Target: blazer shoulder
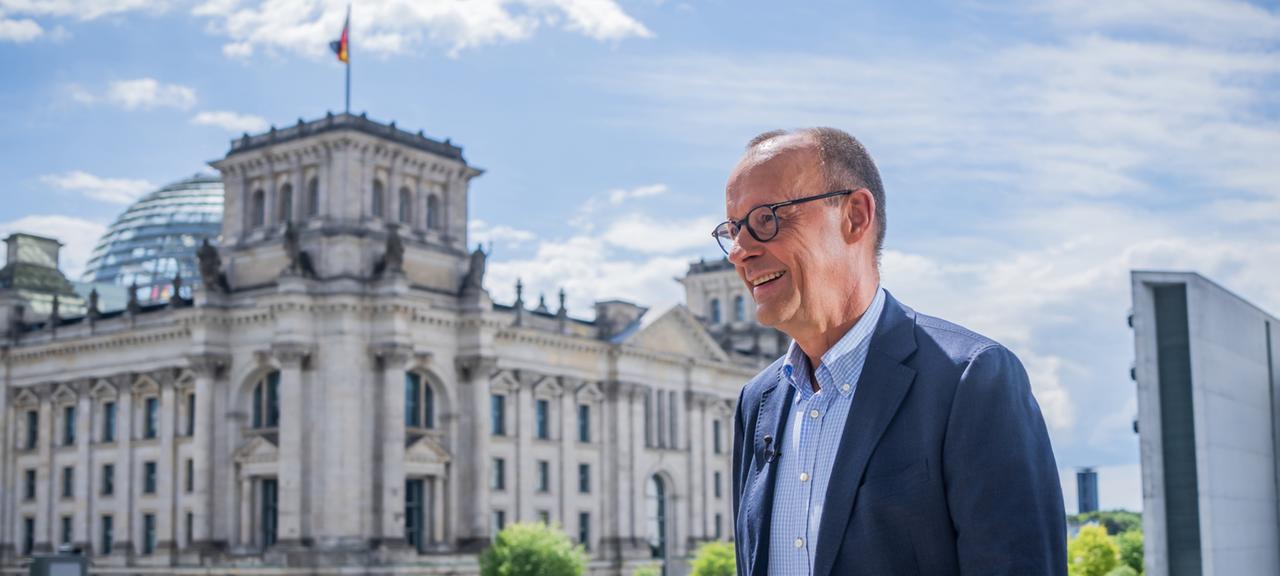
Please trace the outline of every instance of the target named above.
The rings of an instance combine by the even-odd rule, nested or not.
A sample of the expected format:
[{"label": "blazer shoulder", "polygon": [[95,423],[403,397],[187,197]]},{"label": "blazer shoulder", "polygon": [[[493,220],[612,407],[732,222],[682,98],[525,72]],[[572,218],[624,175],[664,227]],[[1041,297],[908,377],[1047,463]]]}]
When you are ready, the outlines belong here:
[{"label": "blazer shoulder", "polygon": [[1011,353],[1000,343],[988,337],[955,323],[939,318],[916,312],[915,317],[918,336],[933,344],[934,349],[943,354],[955,364],[963,364],[970,361],[979,354],[992,349],[998,350],[1002,353]]},{"label": "blazer shoulder", "polygon": [[777,384],[785,359],[785,355],[777,359],[744,384],[741,393],[741,402],[750,404],[758,401],[766,390]]}]

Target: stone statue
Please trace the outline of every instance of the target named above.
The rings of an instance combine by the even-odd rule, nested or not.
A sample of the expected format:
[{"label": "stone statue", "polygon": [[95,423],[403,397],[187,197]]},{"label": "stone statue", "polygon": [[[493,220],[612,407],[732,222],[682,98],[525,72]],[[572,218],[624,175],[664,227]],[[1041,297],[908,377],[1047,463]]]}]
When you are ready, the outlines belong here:
[{"label": "stone statue", "polygon": [[229,291],[229,286],[225,274],[222,270],[222,263],[218,251],[209,242],[206,237],[197,252],[198,262],[200,272],[204,286],[209,292],[225,293]]},{"label": "stone statue", "polygon": [[183,282],[180,273],[176,273],[171,283],[171,293],[169,299],[169,307],[177,307],[182,306],[184,302],[181,295],[181,291]]},{"label": "stone statue", "polygon": [[387,274],[397,274],[403,272],[404,256],[404,246],[397,231],[392,229],[389,234],[387,239],[385,251],[382,257],[375,265],[373,277],[380,278]]},{"label": "stone statue", "polygon": [[289,220],[286,224],[284,239],[284,246],[289,262],[286,272],[308,278],[315,278],[315,272],[309,254],[301,248],[299,234],[293,223]]},{"label": "stone statue", "polygon": [[130,314],[135,315],[141,311],[141,305],[138,296],[138,290],[139,288],[135,280],[129,287],[129,293],[127,305],[127,309]]},{"label": "stone statue", "polygon": [[100,315],[100,305],[99,301],[100,297],[96,287],[90,291],[88,302],[87,315],[90,321],[96,320]]},{"label": "stone statue", "polygon": [[480,244],[471,254],[469,268],[462,282],[462,292],[467,293],[483,290],[483,282],[486,271],[487,263],[487,255]]}]

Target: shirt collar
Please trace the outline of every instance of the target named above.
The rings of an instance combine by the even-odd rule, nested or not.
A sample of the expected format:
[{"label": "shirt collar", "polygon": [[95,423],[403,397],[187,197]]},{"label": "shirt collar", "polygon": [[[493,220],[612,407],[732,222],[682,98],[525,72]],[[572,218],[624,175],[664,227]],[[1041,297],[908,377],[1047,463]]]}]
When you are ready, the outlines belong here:
[{"label": "shirt collar", "polygon": [[[878,285],[874,298],[858,322],[845,333],[821,358],[820,366],[830,367],[868,341],[875,329],[883,308],[886,292]],[[808,358],[793,339],[789,345],[783,367],[783,373],[790,385],[806,399],[815,393],[809,381]],[[843,394],[851,391],[842,391]]]}]

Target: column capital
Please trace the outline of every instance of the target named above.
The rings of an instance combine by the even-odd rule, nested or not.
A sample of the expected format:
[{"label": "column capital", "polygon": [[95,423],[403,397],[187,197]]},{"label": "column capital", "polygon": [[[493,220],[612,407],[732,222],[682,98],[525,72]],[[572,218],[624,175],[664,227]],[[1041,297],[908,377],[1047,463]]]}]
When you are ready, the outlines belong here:
[{"label": "column capital", "polygon": [[462,356],[455,358],[455,365],[457,369],[463,376],[462,380],[465,382],[481,377],[487,378],[490,373],[497,367],[497,358],[495,357],[476,355]]},{"label": "column capital", "polygon": [[272,343],[270,350],[271,354],[285,367],[300,368],[302,364],[311,354],[311,347],[305,344],[299,343]]},{"label": "column capital", "polygon": [[642,397],[646,395],[650,392],[650,387],[643,384],[628,382],[617,382],[616,387],[617,393],[621,396],[638,397]]},{"label": "column capital", "polygon": [[198,376],[216,378],[230,365],[230,355],[225,353],[211,352],[187,354],[188,368]]},{"label": "column capital", "polygon": [[686,402],[693,404],[698,407],[705,407],[721,400],[718,396],[705,392],[689,390],[691,391],[686,391],[685,397]]},{"label": "column capital", "polygon": [[413,349],[411,345],[403,343],[391,342],[383,342],[385,343],[371,344],[369,347],[369,352],[376,360],[380,360],[386,366],[402,366],[406,364],[413,355]]}]

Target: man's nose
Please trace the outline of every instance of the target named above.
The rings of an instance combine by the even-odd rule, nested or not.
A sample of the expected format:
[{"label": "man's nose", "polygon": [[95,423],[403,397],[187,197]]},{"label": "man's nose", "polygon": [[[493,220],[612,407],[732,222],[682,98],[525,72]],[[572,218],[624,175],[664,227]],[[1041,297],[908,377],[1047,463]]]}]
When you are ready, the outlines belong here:
[{"label": "man's nose", "polygon": [[742,265],[746,259],[758,255],[760,250],[760,243],[755,240],[745,227],[740,229],[728,253],[728,259],[736,266]]}]

